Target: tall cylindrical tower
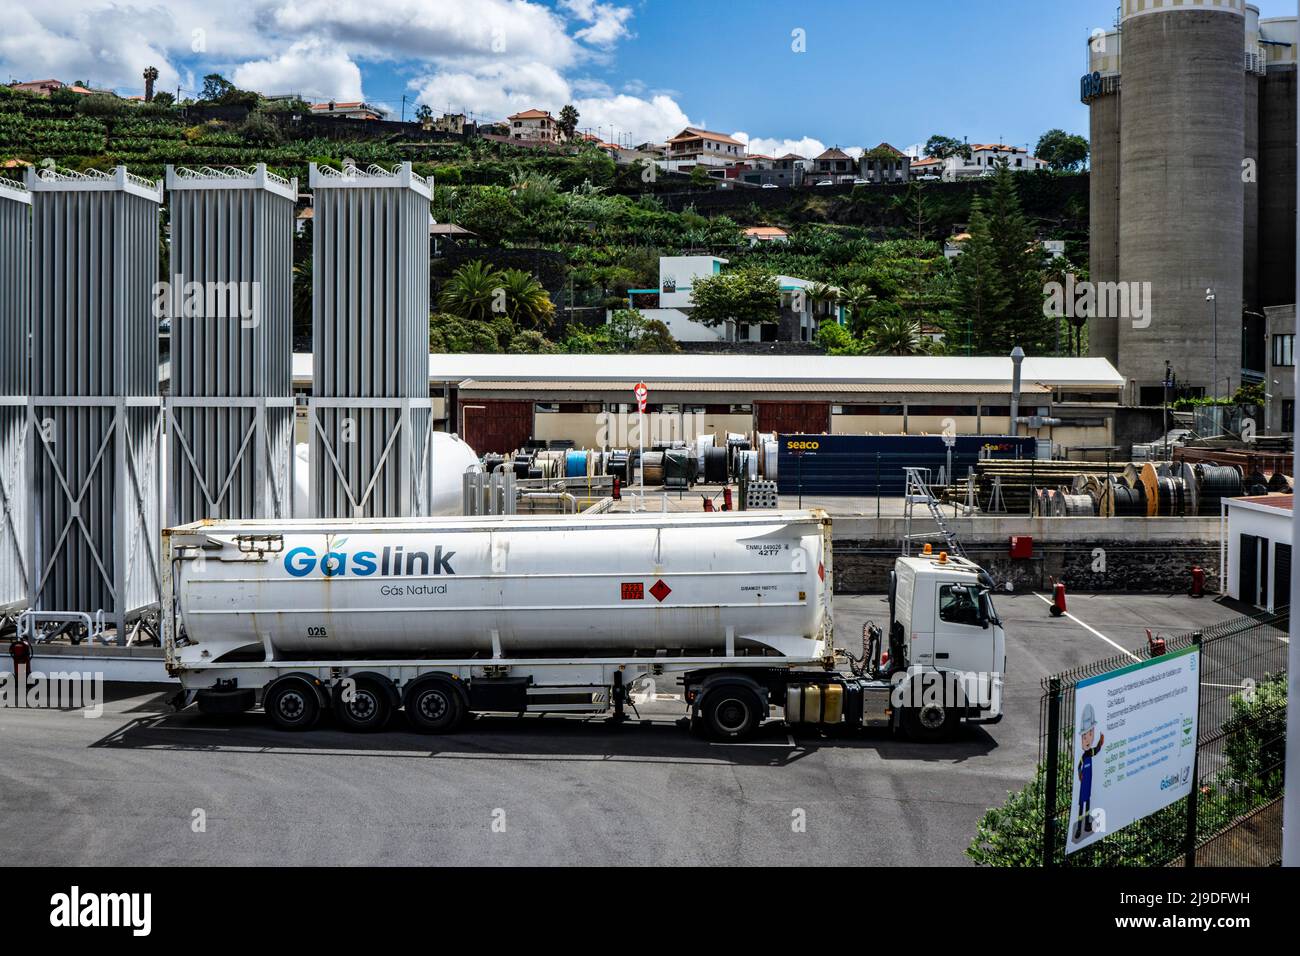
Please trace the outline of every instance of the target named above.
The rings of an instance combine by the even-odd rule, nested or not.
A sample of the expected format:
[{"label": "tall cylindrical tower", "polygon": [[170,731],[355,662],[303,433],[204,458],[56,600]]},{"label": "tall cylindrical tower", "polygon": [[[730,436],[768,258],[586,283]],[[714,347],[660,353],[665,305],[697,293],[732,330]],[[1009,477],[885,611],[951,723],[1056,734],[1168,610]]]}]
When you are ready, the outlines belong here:
[{"label": "tall cylindrical tower", "polygon": [[1291,17],[1261,20],[1261,51],[1265,60],[1265,73],[1260,90],[1259,203],[1260,306],[1265,307],[1291,304],[1296,299],[1297,127],[1297,18]]},{"label": "tall cylindrical tower", "polygon": [[[1255,7],[1247,5],[1245,16],[1244,98],[1243,103],[1244,136],[1243,149],[1243,307],[1250,312],[1257,312],[1260,306],[1259,237],[1260,194],[1258,184],[1258,170],[1260,143],[1259,111],[1260,107],[1261,78],[1264,72],[1264,59],[1261,51],[1259,10]],[[1258,370],[1263,374],[1264,368],[1259,365]],[[1247,363],[1243,363],[1243,367],[1252,367]]]},{"label": "tall cylindrical tower", "polygon": [[[1081,99],[1090,106],[1091,173],[1090,178],[1090,277],[1093,282],[1116,282],[1119,276],[1120,132],[1120,32],[1095,31],[1088,41],[1088,71],[1081,83]],[[1087,330],[1089,353],[1118,365],[1118,345],[1116,324],[1112,319],[1102,318],[1089,321]]]},{"label": "tall cylindrical tower", "polygon": [[1231,393],[1240,380],[1244,209],[1243,181],[1245,88],[1243,77],[1245,0],[1124,0],[1122,11],[1124,96],[1120,125],[1120,280],[1132,303],[1135,291],[1150,289],[1149,313],[1117,316],[1119,371],[1138,389],[1134,398],[1158,401],[1166,358],[1171,361],[1181,383],[1204,388],[1206,394]]}]

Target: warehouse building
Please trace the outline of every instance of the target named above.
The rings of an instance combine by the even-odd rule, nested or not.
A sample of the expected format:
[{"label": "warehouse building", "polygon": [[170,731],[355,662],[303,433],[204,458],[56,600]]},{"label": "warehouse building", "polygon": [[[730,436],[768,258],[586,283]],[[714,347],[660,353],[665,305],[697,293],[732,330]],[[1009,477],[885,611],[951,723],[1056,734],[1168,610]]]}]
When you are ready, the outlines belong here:
[{"label": "warehouse building", "polygon": [[[438,354],[430,356],[430,394],[437,428],[460,433],[478,454],[513,451],[532,441],[571,442],[578,447],[624,446],[637,413],[633,389],[639,381],[649,386],[647,442],[711,433],[725,440],[726,433],[939,434],[947,428],[961,435],[1006,435],[1012,432],[1012,405],[1018,405],[1019,433],[1051,442],[1057,454],[1094,458],[1115,451],[1115,416],[1124,381],[1106,360],[1091,358],[1025,358],[1018,401],[1013,392],[1011,358],[694,355],[552,355]],[[311,382],[311,355],[295,355],[295,391],[305,396]]]},{"label": "warehouse building", "polygon": [[1088,41],[1089,71],[1081,79],[1081,98],[1091,112],[1090,276],[1099,302],[1090,308],[1088,335],[1091,354],[1112,362],[1126,380],[1125,402],[1151,406],[1163,402],[1166,362],[1187,394],[1227,396],[1244,382],[1264,382],[1269,368],[1265,309],[1295,304],[1297,132],[1296,111],[1297,18],[1260,19],[1259,10],[1242,0],[1123,0],[1115,30],[1096,30]]}]

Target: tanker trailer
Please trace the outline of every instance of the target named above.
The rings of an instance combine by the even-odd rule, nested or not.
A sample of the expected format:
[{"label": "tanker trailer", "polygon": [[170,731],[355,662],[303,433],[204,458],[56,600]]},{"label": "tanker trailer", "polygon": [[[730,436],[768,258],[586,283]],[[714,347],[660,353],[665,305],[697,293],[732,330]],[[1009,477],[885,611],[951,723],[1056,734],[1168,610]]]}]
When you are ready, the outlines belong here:
[{"label": "tanker trailer", "polygon": [[608,712],[621,721],[636,683],[666,674],[680,678],[694,724],[725,740],[746,737],[778,706],[810,723],[890,724],[889,683],[878,674],[837,674],[832,629],[830,519],[820,511],[793,512],[268,521],[203,521],[164,532],[164,629],[167,666],[184,687],[181,703],[215,714],[262,708],[282,730],[308,729],[328,710],[349,730],[381,730],[398,709],[418,731],[449,731],[474,712]]}]

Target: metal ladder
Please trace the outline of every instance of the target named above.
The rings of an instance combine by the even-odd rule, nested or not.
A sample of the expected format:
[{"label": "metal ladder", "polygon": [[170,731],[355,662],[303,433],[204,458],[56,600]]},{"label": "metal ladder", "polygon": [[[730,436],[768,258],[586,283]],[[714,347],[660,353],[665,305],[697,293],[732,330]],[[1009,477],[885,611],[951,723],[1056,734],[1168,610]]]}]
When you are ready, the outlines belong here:
[{"label": "metal ladder", "polygon": [[[907,483],[904,508],[905,528],[903,543],[904,556],[911,556],[911,541],[941,538],[946,544],[950,554],[966,557],[957,534],[944,517],[939,503],[931,492],[929,469],[909,467],[905,469]],[[930,518],[937,527],[937,531],[913,533],[912,524],[916,504],[924,504],[928,509]]]}]

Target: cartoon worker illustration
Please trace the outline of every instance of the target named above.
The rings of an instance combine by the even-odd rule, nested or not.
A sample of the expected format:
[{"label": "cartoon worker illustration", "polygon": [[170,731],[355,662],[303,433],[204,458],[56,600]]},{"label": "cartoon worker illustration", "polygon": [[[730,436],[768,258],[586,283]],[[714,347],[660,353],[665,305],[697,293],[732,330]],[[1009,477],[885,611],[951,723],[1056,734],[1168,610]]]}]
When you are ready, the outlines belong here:
[{"label": "cartoon worker illustration", "polygon": [[1088,703],[1083,710],[1080,729],[1080,741],[1082,750],[1077,769],[1080,783],[1079,792],[1078,816],[1073,835],[1074,842],[1080,842],[1085,832],[1091,833],[1093,829],[1091,815],[1091,797],[1093,768],[1092,759],[1099,754],[1104,744],[1104,733],[1093,744],[1096,737],[1096,724],[1094,707]]}]

